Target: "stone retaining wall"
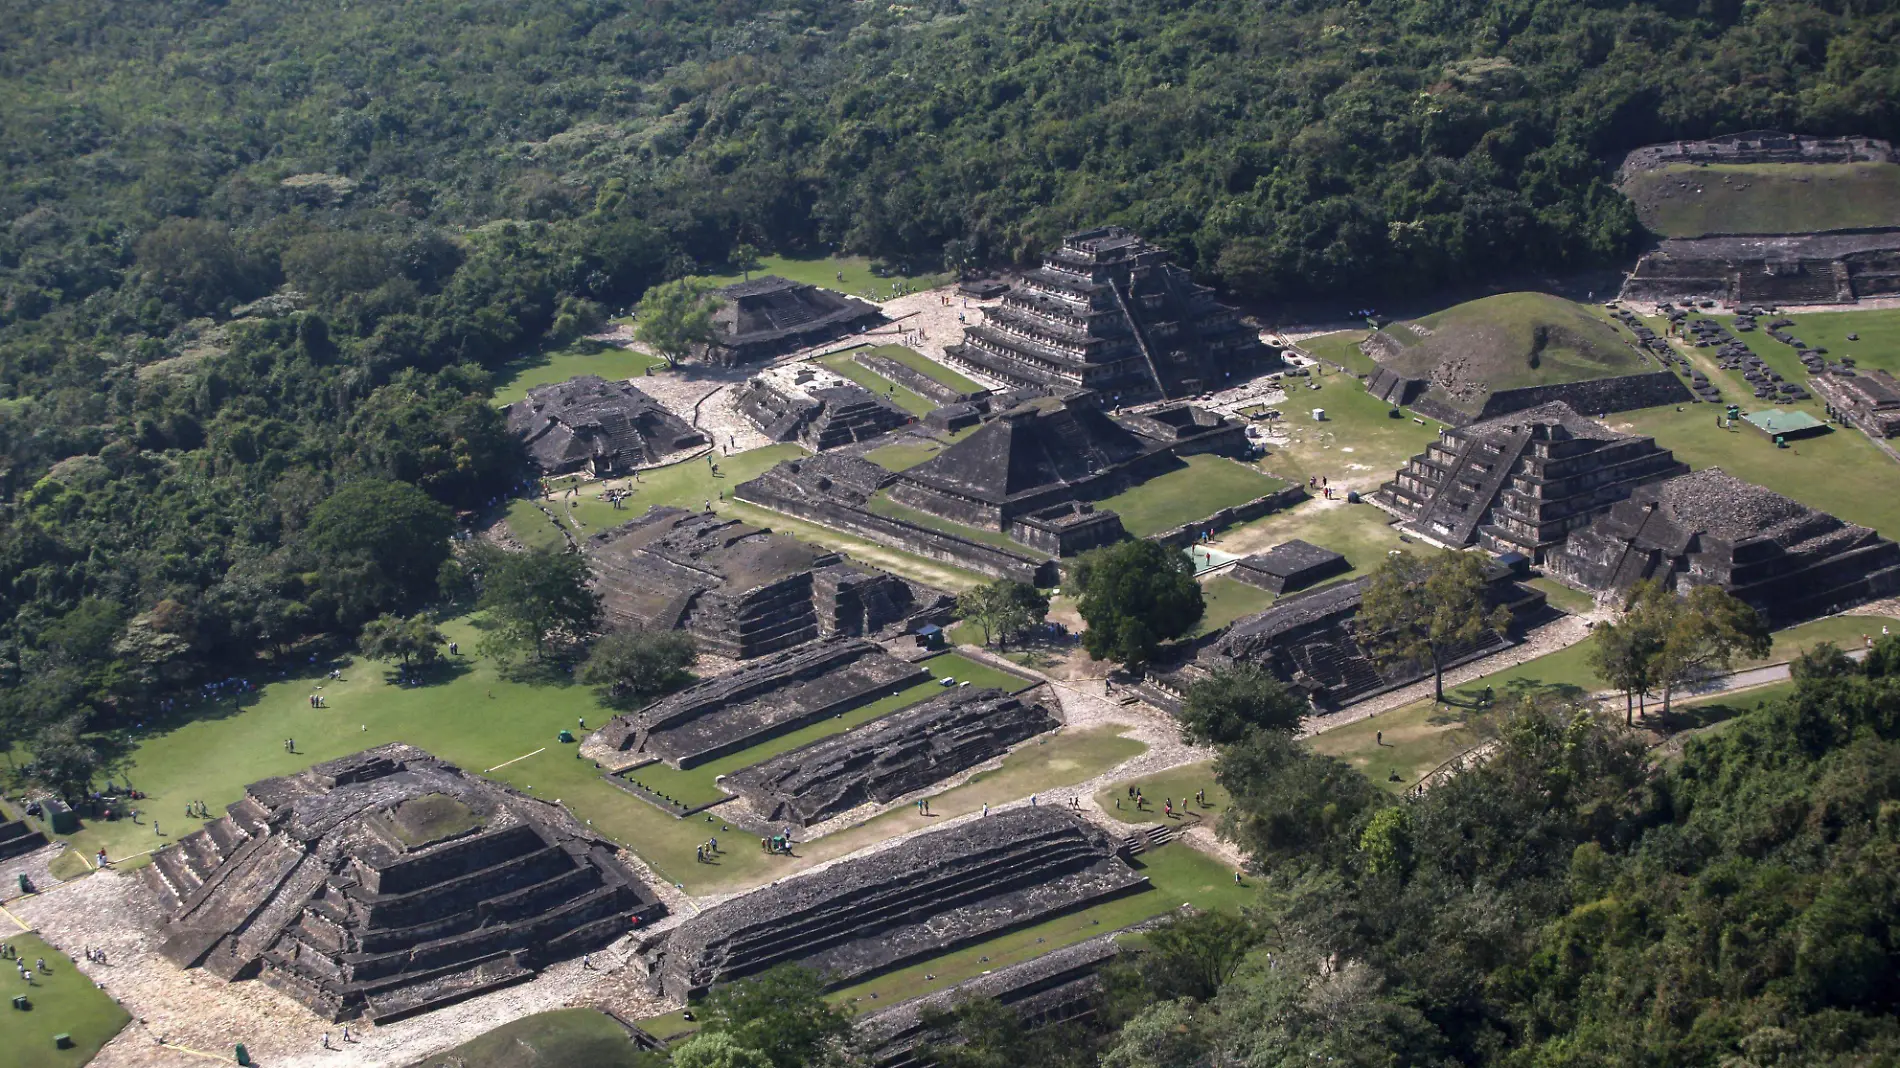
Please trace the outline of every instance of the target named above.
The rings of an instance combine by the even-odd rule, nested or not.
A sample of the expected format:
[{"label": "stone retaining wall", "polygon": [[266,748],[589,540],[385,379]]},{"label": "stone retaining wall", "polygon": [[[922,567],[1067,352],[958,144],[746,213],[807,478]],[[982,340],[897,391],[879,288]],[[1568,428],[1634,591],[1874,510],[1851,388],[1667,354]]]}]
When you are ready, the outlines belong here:
[{"label": "stone retaining wall", "polygon": [[1170,546],[1187,546],[1198,540],[1204,532],[1218,532],[1234,525],[1253,520],[1299,503],[1310,497],[1304,485],[1293,485],[1237,506],[1222,509],[1207,517],[1152,536],[1148,539]]},{"label": "stone retaining wall", "polygon": [[853,355],[854,361],[875,373],[940,405],[966,401],[978,396],[987,395],[987,391],[971,394],[960,392],[894,359],[868,351]]}]

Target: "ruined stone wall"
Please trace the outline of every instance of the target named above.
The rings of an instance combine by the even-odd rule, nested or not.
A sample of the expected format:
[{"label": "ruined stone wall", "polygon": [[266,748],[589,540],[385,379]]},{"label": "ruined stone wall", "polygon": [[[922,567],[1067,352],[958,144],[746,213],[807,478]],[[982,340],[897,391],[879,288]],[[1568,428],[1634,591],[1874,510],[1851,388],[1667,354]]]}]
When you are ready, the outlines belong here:
[{"label": "ruined stone wall", "polygon": [[1310,497],[1304,485],[1293,485],[1243,504],[1220,510],[1206,518],[1151,536],[1150,539],[1169,546],[1185,546],[1197,541],[1204,532],[1216,532],[1298,504]]},{"label": "ruined stone wall", "polygon": [[1482,420],[1532,408],[1555,401],[1562,401],[1579,413],[1589,415],[1692,402],[1695,398],[1677,376],[1667,371],[1653,372],[1563,384],[1503,390],[1492,393],[1475,420]]},{"label": "ruined stone wall", "polygon": [[972,394],[960,392],[894,359],[868,351],[853,356],[854,361],[875,373],[940,405],[967,401],[975,397],[987,395],[988,390]]}]

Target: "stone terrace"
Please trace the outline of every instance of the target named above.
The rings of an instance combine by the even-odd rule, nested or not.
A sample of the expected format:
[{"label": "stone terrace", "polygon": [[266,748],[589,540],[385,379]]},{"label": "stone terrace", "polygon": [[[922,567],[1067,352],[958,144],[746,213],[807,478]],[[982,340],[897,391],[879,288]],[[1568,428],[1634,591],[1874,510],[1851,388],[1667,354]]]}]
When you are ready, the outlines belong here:
[{"label": "stone terrace", "polygon": [[770,822],[811,826],[870,801],[883,804],[1005,753],[1011,746],[1060,725],[1040,704],[1027,704],[999,689],[953,691],[725,776],[720,786],[743,797],[756,815]]},{"label": "stone terrace", "polygon": [[1349,570],[1351,565],[1342,554],[1296,539],[1276,546],[1270,552],[1251,555],[1236,562],[1228,577],[1277,594],[1294,592]]},{"label": "stone terrace", "polygon": [[588,739],[589,752],[600,750],[610,763],[615,753],[657,758],[676,768],[688,768],[892,694],[927,677],[927,669],[894,657],[872,642],[854,638],[836,637],[767,657],[667,696],[633,713],[617,716]]},{"label": "stone terrace", "polygon": [[254,782],[224,816],[157,854],[143,876],[168,913],[161,952],[180,967],[201,967],[228,981],[257,977],[329,1019],[400,1019],[532,977],[545,964],[605,946],[639,924],[666,914],[656,897],[616,858],[614,846],[581,826],[558,805],[525,797],[398,742],[315,766],[296,775]]},{"label": "stone terrace", "polygon": [[1718,584],[1780,625],[1832,613],[1900,591],[1900,546],[1868,528],[1849,524],[1772,491],[1711,468],[1641,488],[1587,528],[1576,533],[1548,565],[1554,577],[1599,593],[1622,592],[1643,579],[1659,580],[1680,591],[1704,584]]},{"label": "stone terrace", "polygon": [[643,953],[655,983],[670,999],[697,995],[716,983],[752,974],[785,961],[818,969],[833,986],[911,962],[1116,895],[1145,888],[1148,880],[1116,856],[1106,835],[1075,814],[1048,806],[1007,810],[911,838],[895,846],[729,900],[650,940]]}]

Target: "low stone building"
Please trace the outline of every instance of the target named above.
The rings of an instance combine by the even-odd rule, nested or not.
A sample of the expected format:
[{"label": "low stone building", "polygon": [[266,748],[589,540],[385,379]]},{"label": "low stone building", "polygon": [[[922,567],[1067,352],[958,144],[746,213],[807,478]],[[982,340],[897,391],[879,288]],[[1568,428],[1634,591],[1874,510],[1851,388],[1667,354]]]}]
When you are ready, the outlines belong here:
[{"label": "low stone building", "polygon": [[1461,548],[1475,543],[1495,553],[1517,552],[1537,562],[1571,531],[1580,528],[1640,485],[1686,473],[1689,468],[1648,437],[1617,433],[1558,402],[1441,432],[1441,437],[1372,495],[1373,502],[1399,515],[1407,528],[1441,544]]},{"label": "low stone building", "polygon": [[1833,408],[1873,438],[1884,439],[1900,436],[1900,385],[1891,374],[1881,369],[1832,368],[1826,373],[1812,375],[1811,380],[1814,388]]},{"label": "low stone building", "polygon": [[848,564],[842,556],[737,520],[658,505],[637,519],[590,537],[583,546],[608,622],[624,626],[689,630],[710,652],[741,659],[762,655],[831,634],[872,634],[902,622],[928,600],[900,578]]},{"label": "low stone building", "polygon": [[1713,299],[1732,304],[1756,303],[1793,305],[1851,303],[1863,298],[1900,294],[1900,227],[1835,232],[1680,238],[1665,239],[1640,259],[1621,290],[1623,300],[1670,301]]},{"label": "low stone building", "polygon": [[1075,500],[1099,500],[1178,466],[1182,456],[1203,452],[1239,453],[1247,447],[1242,425],[1184,405],[1169,406],[1137,418],[1110,417],[1092,391],[1078,391],[1031,401],[994,416],[967,437],[923,463],[898,473],[889,493],[899,503],[970,526],[1006,531],[1012,519]]},{"label": "low stone building", "polygon": [[879,308],[862,300],[816,286],[770,275],[722,287],[717,293],[722,305],[713,313],[714,340],[703,355],[710,363],[725,365],[758,362],[835,340],[885,322]]},{"label": "low stone building", "polygon": [[1057,558],[1070,558],[1090,550],[1124,540],[1128,536],[1117,513],[1107,509],[1098,510],[1092,503],[1070,501],[1011,518],[1006,531],[1013,540]]},{"label": "low stone building", "polygon": [[589,748],[597,745],[628,757],[618,767],[656,758],[675,768],[689,768],[891,695],[928,678],[927,668],[895,657],[867,640],[838,636],[763,657],[730,672],[700,682],[612,720],[588,739]]},{"label": "low stone building", "polygon": [[1638,580],[1655,580],[1681,593],[1700,585],[1718,585],[1781,625],[1835,612],[1900,591],[1900,546],[1869,528],[1847,523],[1772,491],[1711,468],[1642,487],[1571,538],[1547,563],[1547,571],[1564,582],[1604,595],[1626,593]]},{"label": "low stone building", "polygon": [[547,964],[595,950],[665,914],[665,907],[617,858],[616,846],[580,825],[563,808],[468,774],[409,745],[391,744],[252,784],[224,816],[161,850],[141,875],[165,911],[161,954],[182,968],[202,968],[228,981],[258,977],[331,1021],[363,1016],[385,1023],[531,978]]},{"label": "low stone building", "polygon": [[818,364],[808,362],[763,369],[739,390],[733,403],[737,411],[775,442],[797,441],[816,451],[867,440],[914,421],[910,415],[861,386]]},{"label": "low stone building", "polygon": [[610,382],[596,375],[581,375],[560,383],[537,387],[505,410],[510,431],[520,439],[531,462],[542,474],[557,475],[582,472],[595,477],[609,477],[626,473],[679,452],[708,444],[706,437],[648,395],[625,381]]},{"label": "low stone building", "polygon": [[1228,577],[1279,595],[1295,592],[1352,569],[1343,555],[1295,538],[1277,546],[1267,553],[1250,555],[1236,562]]},{"label": "low stone building", "polygon": [[44,834],[23,820],[0,822],[0,862],[40,849],[50,843]]},{"label": "low stone building", "polygon": [[828,985],[838,986],[1148,886],[1148,880],[1117,856],[1108,836],[1078,815],[1052,806],[1008,809],[913,837],[887,848],[787,879],[721,903],[652,938],[635,959],[666,997],[682,999],[781,963],[794,962],[819,971]]},{"label": "low stone building", "polygon": [[1028,703],[999,689],[969,689],[952,691],[725,776],[720,787],[745,799],[752,812],[769,823],[811,826],[868,802],[887,803],[1006,753],[1010,747],[1060,725],[1040,704]]},{"label": "low stone building", "polygon": [[[1376,663],[1363,647],[1354,621],[1370,577],[1323,587],[1284,598],[1265,611],[1237,622],[1191,666],[1190,676],[1236,661],[1256,664],[1307,695],[1318,709],[1339,708],[1430,676],[1429,665]],[[1446,658],[1447,667],[1505,649],[1519,641],[1524,630],[1552,615],[1542,592],[1517,582],[1510,567],[1492,564],[1488,573],[1487,604],[1509,609],[1512,621],[1504,635],[1488,634],[1473,644],[1453,649]]]}]

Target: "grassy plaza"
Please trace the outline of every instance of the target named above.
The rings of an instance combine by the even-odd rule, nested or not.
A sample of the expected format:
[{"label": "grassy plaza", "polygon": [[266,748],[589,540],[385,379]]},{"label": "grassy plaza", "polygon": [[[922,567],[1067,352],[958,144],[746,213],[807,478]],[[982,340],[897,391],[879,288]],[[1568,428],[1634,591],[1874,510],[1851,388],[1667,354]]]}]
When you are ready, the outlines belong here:
[{"label": "grassy plaza", "polygon": [[415,1062],[410,1068],[566,1068],[583,1065],[593,1068],[633,1068],[662,1063],[659,1058],[636,1047],[623,1027],[607,1014],[591,1008],[573,1008],[531,1015],[506,1023],[462,1045]]},{"label": "grassy plaza", "polygon": [[[1104,813],[1121,822],[1136,825],[1150,825],[1169,822],[1164,806],[1172,799],[1176,812],[1188,812],[1210,821],[1215,820],[1231,803],[1230,794],[1215,781],[1212,760],[1172,768],[1157,774],[1127,779],[1108,785],[1094,795],[1094,800]],[[1145,803],[1140,809],[1128,796],[1129,787],[1138,788]],[[1206,805],[1194,801],[1194,793],[1205,790]]]},{"label": "grassy plaza", "polygon": [[887,399],[914,417],[920,418],[939,406],[921,395],[878,374],[854,359],[857,349],[818,358],[818,363],[875,394]]},{"label": "grassy plaza", "polygon": [[1123,492],[1097,502],[1098,509],[1113,510],[1120,515],[1123,527],[1134,537],[1145,537],[1202,519],[1222,509],[1243,504],[1283,488],[1285,482],[1262,473],[1252,466],[1209,453],[1184,457],[1185,466],[1147,480]]},{"label": "grassy plaza", "polygon": [[797,257],[766,255],[759,258],[755,267],[749,271],[700,276],[700,280],[715,286],[723,286],[766,275],[775,275],[793,281],[838,291],[869,300],[887,300],[899,289],[912,292],[941,285],[947,276],[940,273],[920,274],[879,274],[873,271],[869,259],[861,256]]},{"label": "grassy plaza", "polygon": [[591,374],[610,380],[641,378],[652,368],[664,368],[664,359],[626,348],[583,339],[560,348],[541,351],[513,361],[499,370],[493,394],[493,402],[499,406],[523,399],[533,387],[566,381],[578,375]]},{"label": "grassy plaza", "polygon": [[[43,957],[50,969],[44,973],[36,970],[31,984],[20,981],[11,960],[0,971],[0,989],[4,989],[6,1004],[0,1004],[0,1057],[8,1068],[77,1068],[91,1060],[98,1050],[131,1020],[129,1013],[78,969],[73,960],[32,933],[17,930],[9,920],[0,917],[0,941],[11,946],[19,959],[31,968]],[[31,1008],[20,1010],[10,1004],[13,998],[24,994]],[[70,1035],[71,1048],[58,1048],[54,1035]]]}]

